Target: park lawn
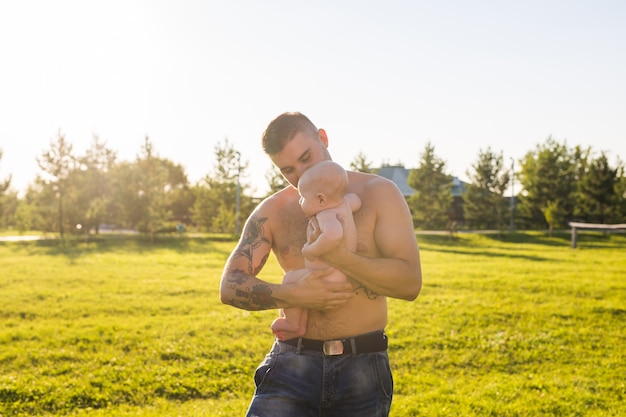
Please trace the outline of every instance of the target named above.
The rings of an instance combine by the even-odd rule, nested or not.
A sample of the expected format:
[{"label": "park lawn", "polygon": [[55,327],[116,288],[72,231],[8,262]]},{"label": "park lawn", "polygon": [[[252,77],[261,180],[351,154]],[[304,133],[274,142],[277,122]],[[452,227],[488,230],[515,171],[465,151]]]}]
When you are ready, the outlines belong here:
[{"label": "park lawn", "polygon": [[[152,245],[138,236],[61,244],[52,241],[0,243],[0,415],[137,416],[242,416],[253,392],[252,373],[273,342],[269,326],[276,312],[248,312],[221,305],[217,292],[222,266],[234,243],[200,238],[163,238]],[[626,415],[626,356],[624,352],[626,308],[626,236],[581,232],[578,249],[570,249],[567,233],[550,238],[539,232],[498,235],[462,234],[453,240],[444,235],[419,235],[424,281],[423,291],[414,303],[389,299],[390,354],[396,386],[391,416],[525,416],[529,415],[612,416]],[[278,283],[282,274],[272,258],[264,271],[264,277]]]}]

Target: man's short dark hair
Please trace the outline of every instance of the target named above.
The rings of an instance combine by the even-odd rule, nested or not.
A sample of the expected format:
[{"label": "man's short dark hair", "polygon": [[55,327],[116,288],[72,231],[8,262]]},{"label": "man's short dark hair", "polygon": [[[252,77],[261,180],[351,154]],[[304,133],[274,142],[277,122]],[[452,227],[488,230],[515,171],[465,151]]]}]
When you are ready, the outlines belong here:
[{"label": "man's short dark hair", "polygon": [[282,151],[285,145],[297,134],[301,132],[308,132],[317,135],[318,130],[308,117],[299,112],[287,112],[280,115],[269,123],[262,137],[262,145],[264,152],[268,155],[274,155]]}]

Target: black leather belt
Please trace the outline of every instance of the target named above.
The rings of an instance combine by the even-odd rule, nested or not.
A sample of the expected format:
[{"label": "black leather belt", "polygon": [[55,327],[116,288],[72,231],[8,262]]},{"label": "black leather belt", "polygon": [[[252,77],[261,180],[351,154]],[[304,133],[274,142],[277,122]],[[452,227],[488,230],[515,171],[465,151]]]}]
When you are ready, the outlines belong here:
[{"label": "black leather belt", "polygon": [[345,339],[324,341],[304,338],[297,338],[286,340],[281,342],[295,347],[299,347],[300,350],[321,352],[329,356],[346,354],[369,353],[384,351],[388,348],[388,338],[383,330]]}]

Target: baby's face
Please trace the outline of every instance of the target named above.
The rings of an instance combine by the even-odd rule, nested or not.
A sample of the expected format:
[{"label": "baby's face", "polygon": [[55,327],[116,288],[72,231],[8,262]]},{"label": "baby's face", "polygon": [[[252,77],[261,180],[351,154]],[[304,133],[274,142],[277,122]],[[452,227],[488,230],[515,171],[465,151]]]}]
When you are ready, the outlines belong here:
[{"label": "baby's face", "polygon": [[311,217],[318,213],[322,209],[318,201],[315,197],[315,193],[312,191],[309,192],[301,188],[299,190],[300,194],[300,198],[299,203],[301,207],[303,212],[307,217]]}]

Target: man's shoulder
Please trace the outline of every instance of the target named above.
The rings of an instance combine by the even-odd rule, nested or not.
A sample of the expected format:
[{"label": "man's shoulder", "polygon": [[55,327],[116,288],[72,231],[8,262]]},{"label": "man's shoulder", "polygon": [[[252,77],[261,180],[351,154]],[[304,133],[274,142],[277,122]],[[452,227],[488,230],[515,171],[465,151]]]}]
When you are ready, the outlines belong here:
[{"label": "man's shoulder", "polygon": [[361,191],[356,194],[375,192],[378,190],[398,190],[397,186],[391,181],[385,178],[375,174],[352,171],[350,173],[350,183],[357,186],[357,189]]},{"label": "man's shoulder", "polygon": [[299,195],[297,191],[291,187],[288,187],[277,192],[267,197],[259,203],[259,204],[255,209],[253,215],[266,218],[280,218],[290,214],[296,207],[298,212],[300,211],[299,200]]},{"label": "man's shoulder", "polygon": [[280,206],[293,203],[294,200],[297,201],[299,200],[299,195],[296,189],[292,187],[287,187],[280,190],[262,200],[256,208],[267,208],[274,209]]},{"label": "man's shoulder", "polygon": [[369,183],[370,182],[378,182],[383,181],[383,182],[387,179],[374,173],[368,173],[356,171],[348,171],[350,180],[354,181],[365,182]]}]

